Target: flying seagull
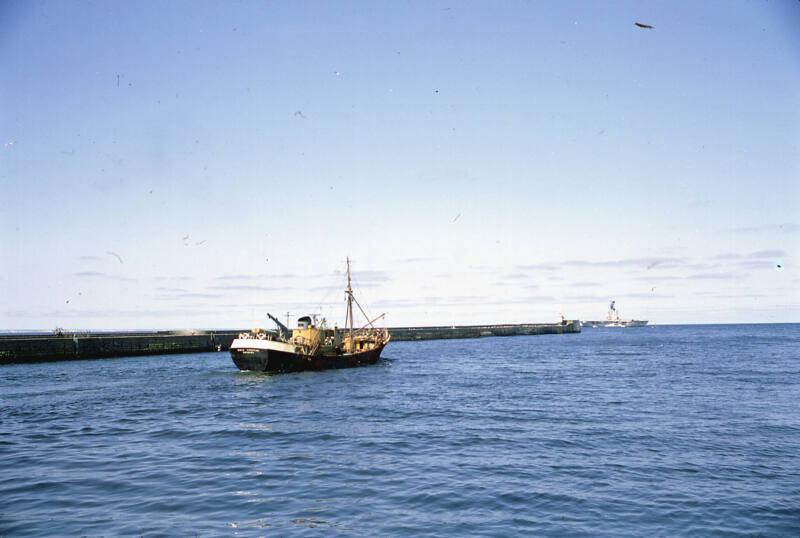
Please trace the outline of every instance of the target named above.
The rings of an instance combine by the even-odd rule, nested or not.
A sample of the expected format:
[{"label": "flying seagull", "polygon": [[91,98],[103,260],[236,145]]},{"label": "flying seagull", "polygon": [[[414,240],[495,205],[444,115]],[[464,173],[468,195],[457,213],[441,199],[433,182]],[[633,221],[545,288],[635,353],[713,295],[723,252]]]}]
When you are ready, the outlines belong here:
[{"label": "flying seagull", "polygon": [[652,29],[655,28],[651,25],[646,24],[638,22],[634,22],[635,26],[645,29]]}]

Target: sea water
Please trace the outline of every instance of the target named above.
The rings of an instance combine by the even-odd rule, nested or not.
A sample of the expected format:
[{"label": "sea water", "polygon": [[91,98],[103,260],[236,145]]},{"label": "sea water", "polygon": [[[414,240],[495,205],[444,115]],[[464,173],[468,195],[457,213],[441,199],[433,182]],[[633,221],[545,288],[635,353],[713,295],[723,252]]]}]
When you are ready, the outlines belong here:
[{"label": "sea water", "polygon": [[0,366],[0,536],[486,536],[800,536],[800,325],[730,325],[726,326],[663,326],[623,329],[584,329],[583,334],[390,343],[378,365],[349,370],[270,375],[238,372],[227,353],[213,353]]}]

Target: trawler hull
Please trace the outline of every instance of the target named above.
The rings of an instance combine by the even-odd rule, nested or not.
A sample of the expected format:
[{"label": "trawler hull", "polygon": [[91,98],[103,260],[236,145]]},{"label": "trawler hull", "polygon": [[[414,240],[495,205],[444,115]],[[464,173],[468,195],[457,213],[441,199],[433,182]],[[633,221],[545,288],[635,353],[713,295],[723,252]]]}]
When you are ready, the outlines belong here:
[{"label": "trawler hull", "polygon": [[375,364],[378,360],[382,351],[386,344],[382,344],[372,349],[350,354],[324,355],[316,355],[312,356],[276,349],[266,349],[230,348],[231,356],[234,363],[240,370],[263,372],[294,372],[346,368]]}]

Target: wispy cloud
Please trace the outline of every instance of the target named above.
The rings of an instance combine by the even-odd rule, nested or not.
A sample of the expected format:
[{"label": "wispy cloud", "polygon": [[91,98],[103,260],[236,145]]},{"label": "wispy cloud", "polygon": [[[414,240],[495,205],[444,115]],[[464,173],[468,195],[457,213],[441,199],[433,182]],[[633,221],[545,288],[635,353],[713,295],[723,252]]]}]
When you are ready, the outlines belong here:
[{"label": "wispy cloud", "polygon": [[687,264],[687,258],[671,257],[635,257],[633,258],[627,258],[608,260],[595,260],[575,259],[558,262],[553,262],[514,266],[516,270],[525,271],[561,271],[571,268],[614,268],[637,267],[649,270],[659,266],[664,267],[677,267]]},{"label": "wispy cloud", "polygon": [[442,297],[428,296],[411,299],[389,299],[376,302],[374,306],[384,308],[390,307],[395,308],[401,307],[442,306],[467,305],[485,301],[488,297],[484,296],[456,296]]},{"label": "wispy cloud", "polygon": [[690,275],[685,278],[691,280],[734,280],[741,279],[742,275],[737,273],[729,272],[714,272],[710,273],[699,273]]},{"label": "wispy cloud", "polygon": [[539,264],[535,264],[521,265],[515,266],[515,270],[530,271],[557,271],[562,268],[560,266],[552,263],[543,263]]},{"label": "wispy cloud", "polygon": [[[316,286],[305,288],[304,289],[312,292],[316,292],[335,291],[335,290],[344,291],[345,287],[343,284],[332,284],[330,285]],[[354,281],[353,287],[357,289],[362,289],[375,288],[380,286],[381,284],[377,282],[355,283]]]},{"label": "wispy cloud", "polygon": [[730,294],[712,294],[707,295],[710,297],[724,299],[757,299],[766,298],[770,296],[768,294],[760,293],[752,293]]},{"label": "wispy cloud", "polygon": [[732,233],[742,234],[759,233],[765,232],[774,233],[796,233],[800,232],[800,224],[794,223],[785,223],[781,224],[777,224],[756,226],[733,228]]},{"label": "wispy cloud", "polygon": [[158,309],[136,310],[90,309],[82,309],[56,310],[40,312],[26,311],[17,312],[26,317],[39,317],[82,320],[86,318],[101,318],[106,319],[129,318],[139,318],[143,319],[164,318],[179,316],[182,318],[190,317],[213,316],[219,313],[217,309],[199,310],[192,306],[190,308],[184,309]]},{"label": "wispy cloud", "polygon": [[616,296],[622,298],[640,299],[647,300],[664,299],[673,298],[674,295],[658,293],[654,292],[635,292],[631,293],[620,294]]},{"label": "wispy cloud", "polygon": [[736,263],[736,267],[743,269],[774,269],[776,265],[773,260],[765,259],[752,259],[750,260],[742,260]]},{"label": "wispy cloud", "polygon": [[493,266],[477,265],[468,265],[466,268],[469,272],[482,275],[495,275],[504,271]]},{"label": "wispy cloud", "polygon": [[[610,260],[596,260],[576,259],[559,262],[516,266],[517,270],[564,272],[571,268],[577,268],[584,269],[588,268],[605,269],[624,268],[636,270],[647,270],[649,275],[635,277],[639,281],[653,281],[719,279],[739,278],[743,275],[733,276],[733,273],[723,271],[731,266],[724,262],[736,262],[733,267],[744,269],[761,268],[766,266],[764,261],[778,259],[786,255],[786,251],[775,249],[769,249],[744,254],[731,252],[719,254],[700,260],[681,257],[635,257]],[[660,275],[656,272],[650,273],[649,271],[656,268],[661,269],[681,269],[685,271],[695,271],[690,275]],[[579,282],[571,285],[589,287],[598,283]]]},{"label": "wispy cloud", "polygon": [[239,302],[231,303],[223,303],[213,302],[214,306],[219,309],[226,308],[273,308],[277,306],[282,306],[282,303]]},{"label": "wispy cloud", "polygon": [[410,257],[406,258],[402,258],[395,261],[403,263],[421,263],[426,262],[435,261],[440,258],[432,257]]},{"label": "wispy cloud", "polygon": [[627,299],[648,300],[665,299],[674,297],[673,295],[651,292],[633,292],[629,293],[622,293],[611,295],[578,295],[561,298],[561,301],[572,303],[601,303],[606,305],[613,299]]},{"label": "wispy cloud", "polygon": [[83,255],[78,257],[78,260],[83,261],[97,262],[104,261],[104,258],[98,256],[92,255]]},{"label": "wispy cloud", "polygon": [[495,276],[496,280],[492,283],[497,286],[508,286],[513,285],[518,286],[524,284],[523,280],[531,280],[535,278],[530,275],[522,273],[510,273],[508,274],[502,274]]},{"label": "wispy cloud", "polygon": [[70,275],[77,278],[92,279],[97,279],[117,281],[123,281],[128,282],[135,281],[135,279],[119,275],[114,275],[106,273],[93,271],[84,271],[80,272],[75,272]]},{"label": "wispy cloud", "polygon": [[472,304],[486,297],[420,297],[413,299],[384,299],[376,302],[372,305],[373,309],[378,308],[408,308],[434,306],[440,306]]},{"label": "wispy cloud", "polygon": [[649,275],[645,276],[634,277],[638,281],[653,282],[660,282],[677,281],[684,280],[685,277],[672,275]]},{"label": "wispy cloud", "polygon": [[762,250],[754,252],[748,255],[748,258],[754,259],[765,258],[779,258],[785,256],[785,251],[777,249],[773,249],[771,250]]},{"label": "wispy cloud", "polygon": [[742,258],[742,255],[737,253],[721,253],[710,258],[713,260],[733,260]]},{"label": "wispy cloud", "polygon": [[215,280],[230,281],[249,281],[271,279],[276,279],[293,278],[299,275],[294,274],[272,274],[263,273],[259,274],[232,274],[215,277]]},{"label": "wispy cloud", "polygon": [[212,299],[219,298],[224,296],[224,294],[210,293],[203,293],[188,292],[184,293],[178,293],[166,295],[157,295],[156,298],[160,300],[171,300],[194,299]]},{"label": "wispy cloud", "polygon": [[151,278],[152,280],[157,281],[190,281],[194,278],[190,276],[156,276]]},{"label": "wispy cloud", "polygon": [[553,301],[554,297],[550,295],[530,295],[511,299],[496,298],[485,302],[485,304],[497,305],[514,304],[530,304],[548,302]]},{"label": "wispy cloud", "polygon": [[254,285],[216,285],[208,287],[213,290],[236,291],[271,291],[284,290],[293,289],[288,287],[270,287]]},{"label": "wispy cloud", "polygon": [[709,199],[694,199],[687,204],[689,208],[703,208],[708,207],[712,205],[712,201]]},{"label": "wispy cloud", "polygon": [[640,258],[630,258],[598,261],[594,260],[572,260],[566,261],[561,265],[579,267],[607,267],[611,268],[624,267],[632,267],[639,266],[647,269],[651,269],[657,266],[668,266],[673,267],[682,265],[686,263],[686,258],[664,257],[644,257]]},{"label": "wispy cloud", "polygon": [[385,271],[373,270],[368,270],[366,271],[359,271],[352,276],[352,280],[363,285],[366,283],[374,283],[387,282],[391,280]]},{"label": "wispy cloud", "polygon": [[563,302],[593,303],[606,303],[610,301],[609,296],[607,295],[575,295],[573,296],[566,296],[559,299]]},{"label": "wispy cloud", "polygon": [[519,297],[506,299],[486,296],[431,296],[412,299],[390,299],[377,302],[374,306],[377,308],[398,308],[439,307],[448,307],[478,305],[494,305],[531,304],[539,302],[548,302],[553,300],[553,296],[540,295]]},{"label": "wispy cloud", "polygon": [[696,272],[716,270],[727,266],[721,261],[715,261],[710,263],[706,262],[687,263],[683,267],[688,270],[696,271]]},{"label": "wispy cloud", "polygon": [[187,291],[188,290],[182,288],[162,287],[157,287],[156,290],[158,291],[167,292],[182,293]]}]

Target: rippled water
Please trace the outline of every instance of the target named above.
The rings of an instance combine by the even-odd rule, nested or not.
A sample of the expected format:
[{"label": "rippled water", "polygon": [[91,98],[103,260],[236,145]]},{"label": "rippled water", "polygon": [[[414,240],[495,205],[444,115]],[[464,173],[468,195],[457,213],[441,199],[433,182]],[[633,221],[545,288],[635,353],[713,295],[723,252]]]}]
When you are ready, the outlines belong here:
[{"label": "rippled water", "polygon": [[389,344],[379,365],[359,369],[269,376],[237,371],[226,353],[0,366],[0,536],[167,535],[474,536],[549,535],[619,536],[800,535],[800,324],[585,330],[583,334]]}]

